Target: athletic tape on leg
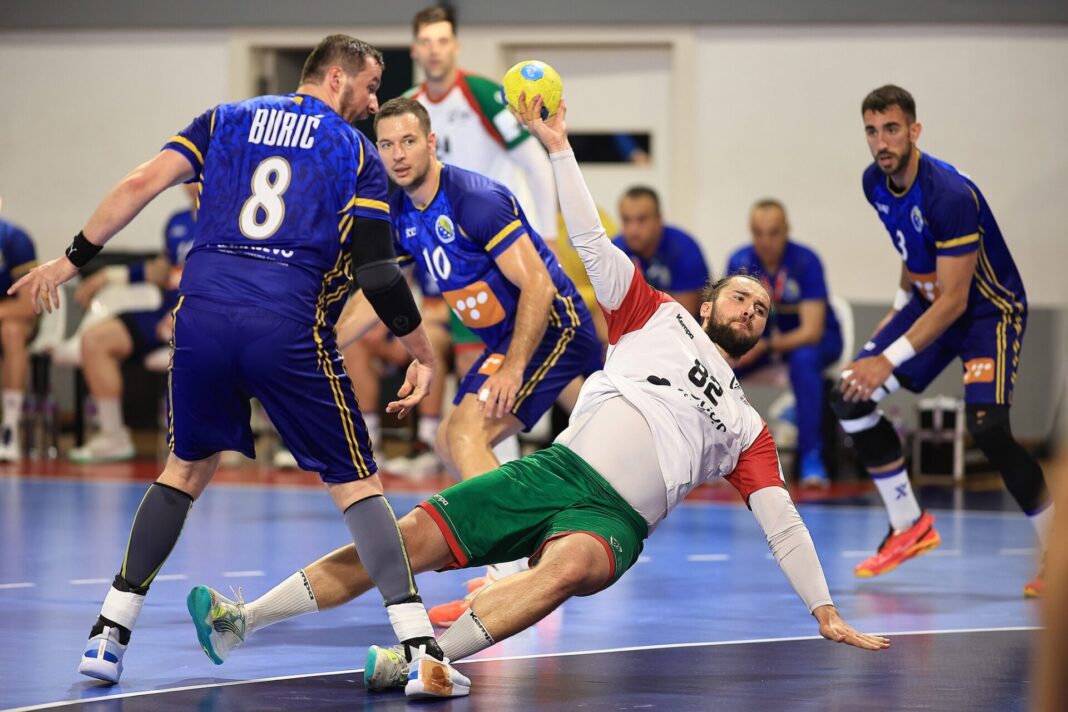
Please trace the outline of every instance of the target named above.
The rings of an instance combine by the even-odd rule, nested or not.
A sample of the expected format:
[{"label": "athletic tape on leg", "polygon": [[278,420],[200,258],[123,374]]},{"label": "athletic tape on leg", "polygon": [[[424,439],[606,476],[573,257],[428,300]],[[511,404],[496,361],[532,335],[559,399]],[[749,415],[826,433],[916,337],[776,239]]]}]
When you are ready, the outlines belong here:
[{"label": "athletic tape on leg", "polygon": [[404,641],[420,638],[434,638],[434,632],[425,608],[421,602],[395,604],[387,606],[387,612],[392,626],[399,640]]},{"label": "athletic tape on leg", "polygon": [[145,601],[145,596],[129,592],[122,592],[111,586],[101,609],[100,615],[130,630],[134,628]]}]

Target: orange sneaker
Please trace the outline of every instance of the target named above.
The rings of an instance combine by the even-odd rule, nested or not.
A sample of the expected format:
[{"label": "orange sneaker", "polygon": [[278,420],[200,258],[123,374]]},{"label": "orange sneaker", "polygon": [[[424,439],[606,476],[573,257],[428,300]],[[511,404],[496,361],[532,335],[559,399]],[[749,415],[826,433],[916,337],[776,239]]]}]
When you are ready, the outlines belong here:
[{"label": "orange sneaker", "polygon": [[429,619],[433,625],[442,628],[446,628],[450,626],[464,613],[470,608],[470,600],[466,598],[442,604],[432,607],[427,611]]},{"label": "orange sneaker", "polygon": [[924,511],[916,522],[906,530],[896,533],[892,528],[880,545],[875,555],[860,563],[853,571],[857,577],[872,577],[887,573],[909,559],[919,556],[939,546],[941,542],[940,536],[933,526],[934,516]]},{"label": "orange sneaker", "polygon": [[1044,563],[1036,577],[1026,584],[1024,588],[1024,594],[1025,598],[1039,598],[1043,597],[1044,591]]}]

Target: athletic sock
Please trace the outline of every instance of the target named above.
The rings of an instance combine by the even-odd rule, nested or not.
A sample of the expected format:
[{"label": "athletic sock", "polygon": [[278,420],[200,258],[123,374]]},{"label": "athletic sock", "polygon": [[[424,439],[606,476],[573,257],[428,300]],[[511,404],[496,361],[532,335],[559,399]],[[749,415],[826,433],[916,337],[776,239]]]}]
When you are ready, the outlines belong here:
[{"label": "athletic sock", "polygon": [[108,434],[117,434],[125,429],[121,401],[119,398],[103,398],[96,399],[96,403],[101,433]]},{"label": "athletic sock", "polygon": [[529,569],[528,559],[524,558],[514,560],[516,561],[487,565],[487,574],[495,581],[499,580],[507,576],[524,571]]},{"label": "athletic sock", "polygon": [[296,616],[319,611],[318,605],[304,570],[300,570],[289,577],[255,600],[245,604],[246,622],[246,631],[250,632]]},{"label": "athletic sock", "polygon": [[435,443],[437,431],[440,424],[440,418],[435,416],[425,416],[420,413],[417,431],[417,439],[432,449]]},{"label": "athletic sock", "polygon": [[1048,547],[1048,540],[1054,517],[1055,505],[1051,502],[1043,508],[1027,515],[1030,521],[1034,527],[1038,536],[1042,550],[1045,551]]},{"label": "athletic sock", "polygon": [[493,645],[495,641],[472,610],[468,609],[437,639],[445,656],[451,661],[461,660]]},{"label": "athletic sock", "polygon": [[920,517],[922,513],[911,487],[906,469],[903,467],[897,470],[872,476],[886,507],[891,526],[897,533],[912,526]]},{"label": "athletic sock", "polygon": [[17,431],[23,408],[24,394],[22,390],[12,389],[4,389],[2,398],[3,404],[3,426]]}]

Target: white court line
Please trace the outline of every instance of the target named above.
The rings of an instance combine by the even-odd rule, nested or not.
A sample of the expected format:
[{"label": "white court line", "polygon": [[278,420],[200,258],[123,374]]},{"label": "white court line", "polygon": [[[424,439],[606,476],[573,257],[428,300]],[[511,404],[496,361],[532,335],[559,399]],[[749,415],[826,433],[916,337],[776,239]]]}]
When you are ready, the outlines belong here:
[{"label": "white court line", "polygon": [[960,549],[945,549],[939,548],[927,552],[922,556],[931,557],[959,557],[962,553]]},{"label": "white court line", "polygon": [[872,552],[868,550],[844,550],[840,552],[840,553],[843,558],[865,558],[871,555]]},{"label": "white court line", "polygon": [[265,572],[261,570],[240,570],[236,571],[226,571],[222,572],[222,577],[261,577],[265,575]]},{"label": "white court line", "polygon": [[637,563],[649,563],[653,561],[653,557],[644,555],[639,555],[638,560],[637,558]]},{"label": "white court line", "polygon": [[154,582],[163,581],[173,581],[186,580],[188,577],[184,574],[165,574],[163,575],[158,575],[155,577]]},{"label": "white court line", "polygon": [[696,562],[714,562],[729,561],[731,557],[727,554],[693,554],[686,557],[687,561]]},{"label": "white court line", "polygon": [[75,585],[91,585],[107,583],[111,582],[114,579],[108,578],[86,578],[84,579],[71,579],[68,584]]},{"label": "white court line", "polygon": [[[483,658],[461,661],[456,664],[465,666],[478,663],[527,660],[556,657],[568,657],[677,648],[718,647],[752,644],[822,640],[821,636],[796,636],[794,637],[748,639],[725,641],[659,644],[556,653],[545,653]],[[0,712],[30,712],[77,704],[85,704],[111,700],[221,687],[225,687],[336,675],[349,675],[361,673],[363,669],[329,671],[216,683],[210,683],[161,689],[141,691],[94,697],[73,699],[9,709]],[[1019,627],[948,629],[873,633],[882,636],[891,637],[996,632],[1015,632],[1040,630],[1035,626],[1021,626]]]},{"label": "white court line", "polygon": [[0,590],[4,590],[21,589],[31,588],[35,586],[35,584],[31,582],[21,582],[17,583],[12,583],[0,584]]},{"label": "white court line", "polygon": [[998,553],[1002,556],[1032,556],[1036,554],[1036,550],[1033,548],[1001,548]]}]

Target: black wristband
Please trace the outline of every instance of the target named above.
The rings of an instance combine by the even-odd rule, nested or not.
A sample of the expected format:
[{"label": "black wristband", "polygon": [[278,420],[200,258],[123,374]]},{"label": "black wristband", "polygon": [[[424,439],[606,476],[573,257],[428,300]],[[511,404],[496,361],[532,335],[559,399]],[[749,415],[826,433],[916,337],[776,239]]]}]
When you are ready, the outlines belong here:
[{"label": "black wristband", "polygon": [[66,257],[79,269],[85,266],[101,251],[102,247],[92,243],[85,237],[83,232],[80,231],[74,238],[72,242],[65,252]]}]

